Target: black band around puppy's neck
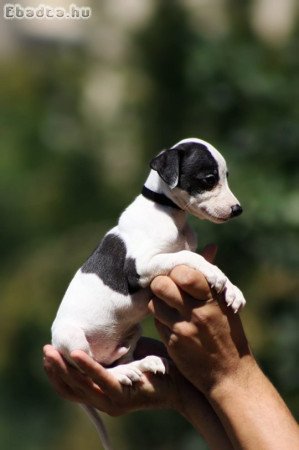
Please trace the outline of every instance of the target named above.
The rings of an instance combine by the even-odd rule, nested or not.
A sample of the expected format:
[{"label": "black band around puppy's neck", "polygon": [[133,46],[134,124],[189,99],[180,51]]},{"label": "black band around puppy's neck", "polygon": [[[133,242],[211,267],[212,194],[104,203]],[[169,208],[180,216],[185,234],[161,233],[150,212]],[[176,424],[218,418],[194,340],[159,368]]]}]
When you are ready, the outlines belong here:
[{"label": "black band around puppy's neck", "polygon": [[152,201],[161,205],[171,207],[176,209],[181,210],[181,208],[165,195],[160,193],[155,192],[149,189],[145,186],[143,186],[142,193],[143,196]]}]

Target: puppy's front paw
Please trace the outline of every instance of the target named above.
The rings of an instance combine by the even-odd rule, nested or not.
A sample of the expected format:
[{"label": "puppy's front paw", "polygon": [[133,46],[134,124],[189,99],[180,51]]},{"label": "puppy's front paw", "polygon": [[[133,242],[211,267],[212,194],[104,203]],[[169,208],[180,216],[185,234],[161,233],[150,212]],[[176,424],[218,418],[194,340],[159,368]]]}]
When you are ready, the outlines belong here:
[{"label": "puppy's front paw", "polygon": [[240,289],[234,285],[228,280],[227,281],[225,289],[225,300],[228,306],[232,307],[232,308],[236,314],[237,313],[239,309],[244,307],[246,303],[246,301]]},{"label": "puppy's front paw", "polygon": [[241,308],[245,306],[246,302],[244,297],[240,289],[231,283],[229,279],[225,275],[218,267],[211,264],[200,269],[203,274],[207,280],[211,287],[215,289],[217,293],[224,293],[225,300],[228,306],[232,307],[235,313]]},{"label": "puppy's front paw", "polygon": [[217,266],[209,265],[209,267],[207,268],[201,269],[201,270],[211,287],[215,289],[217,293],[221,293],[225,289],[227,281],[227,277],[225,275]]}]

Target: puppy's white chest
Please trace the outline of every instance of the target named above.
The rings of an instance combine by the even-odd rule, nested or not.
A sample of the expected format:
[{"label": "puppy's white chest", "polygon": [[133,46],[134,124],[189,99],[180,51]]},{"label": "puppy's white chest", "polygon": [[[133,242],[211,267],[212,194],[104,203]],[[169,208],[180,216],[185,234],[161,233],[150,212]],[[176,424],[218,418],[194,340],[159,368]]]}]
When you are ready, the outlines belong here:
[{"label": "puppy's white chest", "polygon": [[197,236],[196,234],[189,224],[186,224],[186,225],[182,231],[182,236],[184,239],[184,248],[182,249],[193,251],[195,251],[197,247]]}]

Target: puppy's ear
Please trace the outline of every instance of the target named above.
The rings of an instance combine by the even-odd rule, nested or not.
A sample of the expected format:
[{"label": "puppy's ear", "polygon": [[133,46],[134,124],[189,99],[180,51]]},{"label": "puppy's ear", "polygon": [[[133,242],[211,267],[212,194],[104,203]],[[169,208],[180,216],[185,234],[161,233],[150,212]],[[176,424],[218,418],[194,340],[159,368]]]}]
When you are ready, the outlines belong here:
[{"label": "puppy's ear", "polygon": [[150,166],[153,170],[157,171],[159,175],[163,180],[164,182],[168,184],[171,189],[177,186],[179,177],[179,153],[178,149],[169,149],[164,151],[150,161]]}]

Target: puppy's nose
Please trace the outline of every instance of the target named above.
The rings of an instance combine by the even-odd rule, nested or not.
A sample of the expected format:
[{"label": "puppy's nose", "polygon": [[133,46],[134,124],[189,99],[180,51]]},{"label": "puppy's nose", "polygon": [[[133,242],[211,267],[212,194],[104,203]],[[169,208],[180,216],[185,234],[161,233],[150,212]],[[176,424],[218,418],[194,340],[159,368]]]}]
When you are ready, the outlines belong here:
[{"label": "puppy's nose", "polygon": [[232,213],[231,211],[231,217],[235,217],[239,216],[242,212],[243,211],[242,207],[238,204],[237,204],[231,207],[231,209]]}]

